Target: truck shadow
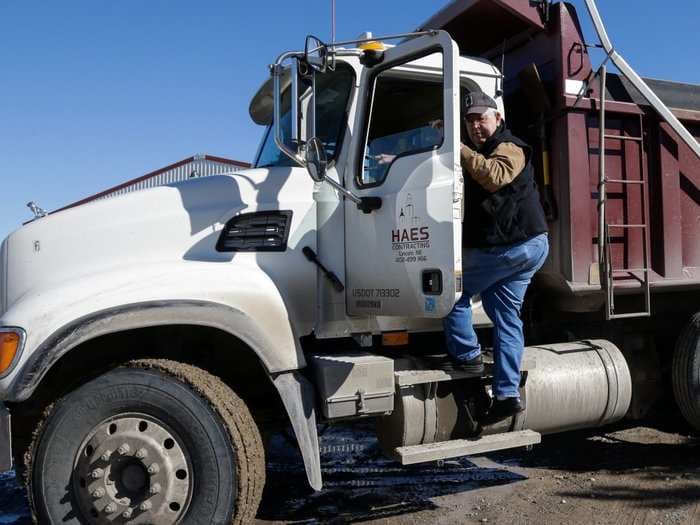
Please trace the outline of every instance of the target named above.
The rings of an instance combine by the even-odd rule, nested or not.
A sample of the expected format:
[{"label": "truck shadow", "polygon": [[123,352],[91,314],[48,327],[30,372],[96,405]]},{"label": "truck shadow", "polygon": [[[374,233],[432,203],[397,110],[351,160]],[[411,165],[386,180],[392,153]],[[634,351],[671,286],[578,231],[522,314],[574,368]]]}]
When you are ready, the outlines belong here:
[{"label": "truck shadow", "polygon": [[29,508],[25,491],[16,478],[14,472],[0,473],[0,524],[7,525],[29,525],[32,523],[29,513]]},{"label": "truck shadow", "polygon": [[528,468],[543,468],[573,472],[585,472],[645,469],[658,469],[670,472],[681,472],[700,468],[700,439],[681,420],[680,416],[674,412],[670,414],[656,414],[644,421],[624,421],[605,427],[543,436],[542,443],[527,454],[520,453],[516,450],[493,453],[489,455],[493,460],[505,465],[515,465]]},{"label": "truck shadow", "polygon": [[480,468],[463,458],[441,462],[403,467],[398,463],[383,456],[375,440],[372,422],[361,425],[330,427],[322,433],[320,440],[324,486],[322,491],[314,492],[309,488],[304,468],[296,448],[291,439],[279,434],[269,437],[268,478],[258,518],[263,520],[305,523],[351,523],[403,515],[439,507],[430,498],[519,481],[526,478],[505,468]]},{"label": "truck shadow", "polygon": [[[561,498],[595,501],[596,506],[608,502],[628,502],[636,507],[654,510],[672,510],[688,505],[696,505],[700,498],[700,439],[674,414],[675,420],[669,415],[658,415],[642,423],[636,422],[621,423],[611,427],[548,436],[544,436],[541,444],[528,454],[520,454],[516,451],[506,451],[489,455],[491,459],[505,466],[562,471],[561,480],[582,474],[584,480],[593,482],[584,491],[580,487],[564,486],[554,494]],[[623,479],[618,484],[616,477]]]}]

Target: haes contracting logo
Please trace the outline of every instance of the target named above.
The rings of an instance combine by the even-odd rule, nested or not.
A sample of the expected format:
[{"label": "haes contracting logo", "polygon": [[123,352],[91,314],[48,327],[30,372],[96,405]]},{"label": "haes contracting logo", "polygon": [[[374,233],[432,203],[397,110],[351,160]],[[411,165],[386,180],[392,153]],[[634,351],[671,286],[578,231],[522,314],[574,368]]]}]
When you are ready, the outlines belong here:
[{"label": "haes contracting logo", "polygon": [[398,207],[397,228],[391,230],[392,251],[398,252],[394,262],[402,263],[409,262],[426,261],[427,257],[422,250],[430,249],[430,231],[429,226],[425,226],[420,216],[416,214],[412,196],[409,192],[406,196],[402,205]]}]

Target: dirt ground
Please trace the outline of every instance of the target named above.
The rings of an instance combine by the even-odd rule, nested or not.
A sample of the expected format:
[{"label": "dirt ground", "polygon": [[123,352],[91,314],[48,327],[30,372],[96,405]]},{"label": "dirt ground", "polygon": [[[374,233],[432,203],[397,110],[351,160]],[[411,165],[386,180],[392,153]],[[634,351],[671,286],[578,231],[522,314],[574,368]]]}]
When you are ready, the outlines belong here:
[{"label": "dirt ground", "polygon": [[270,475],[258,519],[258,524],[321,523],[417,524],[613,524],[617,525],[700,524],[700,440],[688,435],[688,430],[675,419],[656,418],[642,426],[628,423],[605,429],[546,436],[541,444],[529,451],[523,449],[474,458],[403,468],[380,457],[369,433],[332,428],[321,437],[325,487],[323,491],[315,494],[305,491],[303,471],[292,469],[273,454],[269,459]]},{"label": "dirt ground", "polygon": [[[674,418],[657,418],[642,425],[625,423],[610,428],[548,436],[531,451],[515,450],[476,458],[453,460],[403,468],[380,455],[369,423],[360,427],[329,426],[321,436],[324,490],[315,494],[308,487],[296,449],[284,435],[272,436],[268,458],[268,481],[257,521],[257,525],[314,523],[421,524],[613,524],[617,525],[700,524],[700,440],[688,435],[688,430]],[[14,478],[0,478],[0,524],[23,525],[29,523],[25,500]]]}]

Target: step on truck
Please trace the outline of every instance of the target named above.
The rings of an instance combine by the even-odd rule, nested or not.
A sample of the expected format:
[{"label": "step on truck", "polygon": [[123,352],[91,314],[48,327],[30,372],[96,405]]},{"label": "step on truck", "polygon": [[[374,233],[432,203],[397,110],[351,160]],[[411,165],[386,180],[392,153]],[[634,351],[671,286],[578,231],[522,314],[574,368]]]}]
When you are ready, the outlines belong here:
[{"label": "step on truck", "polygon": [[[252,169],[129,193],[37,218],[6,238],[0,252],[0,470],[15,468],[26,482],[33,515],[40,523],[247,523],[255,517],[265,479],[264,435],[291,426],[312,488],[323,488],[317,424],[375,419],[379,446],[401,465],[537,444],[541,435],[643,417],[654,403],[673,403],[696,430],[700,429],[700,239],[697,234],[700,214],[700,86],[640,79],[613,47],[592,0],[585,2],[600,42],[586,42],[571,4],[523,0],[456,0],[412,33],[326,44],[310,36],[302,50],[282,53],[250,105],[251,118],[266,129]],[[491,367],[480,378],[465,378],[440,366],[445,344],[441,321],[461,295],[464,182],[460,162],[460,100],[473,91],[491,95],[513,131],[530,142],[550,232],[551,254],[532,284],[522,315],[527,337],[520,384],[526,411],[472,435],[468,415],[490,395]],[[475,322],[487,347],[491,324],[474,297]],[[601,48],[602,64],[593,65]]]}]

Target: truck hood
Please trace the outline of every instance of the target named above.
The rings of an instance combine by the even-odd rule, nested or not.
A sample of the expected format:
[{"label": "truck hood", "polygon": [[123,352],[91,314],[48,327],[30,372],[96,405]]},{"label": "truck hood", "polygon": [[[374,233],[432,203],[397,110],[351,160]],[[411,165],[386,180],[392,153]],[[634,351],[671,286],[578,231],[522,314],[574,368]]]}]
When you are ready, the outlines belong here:
[{"label": "truck hood", "polygon": [[216,252],[215,245],[220,231],[226,221],[238,213],[270,209],[289,209],[306,213],[312,200],[313,183],[302,168],[274,167],[263,169],[250,169],[233,174],[200,178],[96,201],[56,213],[29,223],[13,233],[3,242],[0,251],[0,317],[25,294],[42,293],[67,281],[129,265],[156,264],[161,261],[205,261],[218,262],[231,260],[231,254]]}]

